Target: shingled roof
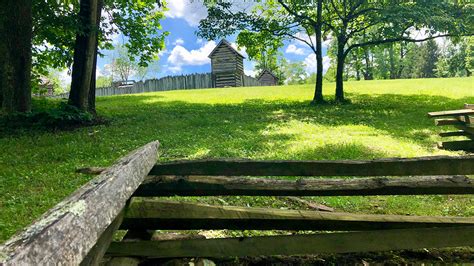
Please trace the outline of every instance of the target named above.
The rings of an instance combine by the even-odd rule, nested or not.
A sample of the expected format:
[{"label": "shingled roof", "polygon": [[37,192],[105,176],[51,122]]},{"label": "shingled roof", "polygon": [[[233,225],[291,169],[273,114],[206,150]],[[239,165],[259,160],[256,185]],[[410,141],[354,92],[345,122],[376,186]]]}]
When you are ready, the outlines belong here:
[{"label": "shingled roof", "polygon": [[242,54],[232,47],[232,46],[227,40],[223,39],[222,39],[212,51],[208,56],[209,58],[213,58],[212,57],[219,47],[224,45],[228,47],[233,53],[241,57],[242,58],[246,58]]}]

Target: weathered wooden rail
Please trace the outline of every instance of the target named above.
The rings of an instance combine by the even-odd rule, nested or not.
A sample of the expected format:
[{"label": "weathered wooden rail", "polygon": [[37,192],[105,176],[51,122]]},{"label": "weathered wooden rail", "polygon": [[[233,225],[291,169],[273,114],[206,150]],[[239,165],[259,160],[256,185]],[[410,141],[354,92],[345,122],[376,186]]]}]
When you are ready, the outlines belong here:
[{"label": "weathered wooden rail", "polygon": [[450,125],[456,127],[456,131],[443,132],[439,134],[442,137],[466,137],[469,139],[462,140],[450,141],[446,141],[438,143],[438,147],[443,149],[450,150],[457,150],[474,151],[474,104],[465,104],[464,109],[435,112],[428,113],[428,117],[435,118],[435,125],[439,126],[443,126]]},{"label": "weathered wooden rail", "polygon": [[[223,160],[185,161],[156,164],[159,142],[153,142],[131,153],[106,170],[98,171],[99,175],[44,215],[30,226],[0,247],[0,265],[80,264],[85,265],[98,265],[104,255],[109,257],[160,258],[189,257],[230,257],[268,255],[288,255],[377,251],[404,249],[474,246],[474,217],[446,217],[352,214],[347,213],[224,206],[218,206],[158,199],[162,196],[216,196],[225,195],[284,196],[420,195],[439,194],[474,194],[474,180],[464,175],[474,174],[474,156],[444,157],[432,157],[351,161],[269,161]],[[153,241],[143,232],[168,229],[177,230],[203,229],[260,230],[287,230],[334,231],[329,233],[320,233],[258,237],[209,239],[190,239]],[[142,235],[139,240],[111,242],[114,234],[119,229],[128,231],[127,235]],[[297,179],[274,179],[266,176],[304,176]],[[346,176],[346,178],[311,178],[307,176]],[[362,178],[351,178],[347,176],[369,176]]]}]

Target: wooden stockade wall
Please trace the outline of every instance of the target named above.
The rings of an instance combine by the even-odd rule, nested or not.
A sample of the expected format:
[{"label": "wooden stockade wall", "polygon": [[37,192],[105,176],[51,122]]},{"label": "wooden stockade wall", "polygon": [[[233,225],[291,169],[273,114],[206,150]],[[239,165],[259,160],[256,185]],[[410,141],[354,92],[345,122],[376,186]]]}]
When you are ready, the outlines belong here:
[{"label": "wooden stockade wall", "polygon": [[[208,88],[214,88],[215,86],[213,83],[212,76],[209,72],[204,74],[196,74],[173,76],[168,76],[158,79],[147,80],[144,82],[139,82],[127,87],[108,87],[98,88],[96,91],[96,96],[107,96],[127,94],[134,94],[138,93],[162,91],[177,90],[203,89]],[[263,86],[256,78],[244,75],[243,78],[243,86]],[[58,98],[66,98],[70,95],[67,93],[51,97]]]},{"label": "wooden stockade wall", "polygon": [[[158,142],[153,142],[131,153],[106,170],[98,171],[99,175],[51,210],[25,230],[0,247],[0,265],[22,265],[67,264],[98,265],[104,257],[115,260],[127,260],[137,265],[140,260],[159,258],[200,257],[236,257],[269,255],[293,255],[381,251],[408,249],[474,246],[474,217],[451,217],[357,214],[317,211],[309,211],[210,205],[159,199],[163,196],[278,196],[287,195],[308,196],[474,194],[474,180],[466,175],[474,175],[474,156],[449,157],[445,156],[403,159],[399,158],[368,160],[312,161],[274,161],[218,160],[181,161],[156,164]],[[219,229],[242,230],[307,230],[332,232],[232,238],[152,240],[149,230],[204,230]],[[123,241],[112,242],[113,233],[119,229],[127,231]],[[268,178],[268,176],[301,176],[296,180]],[[314,176],[344,176],[347,178],[311,178]]]}]

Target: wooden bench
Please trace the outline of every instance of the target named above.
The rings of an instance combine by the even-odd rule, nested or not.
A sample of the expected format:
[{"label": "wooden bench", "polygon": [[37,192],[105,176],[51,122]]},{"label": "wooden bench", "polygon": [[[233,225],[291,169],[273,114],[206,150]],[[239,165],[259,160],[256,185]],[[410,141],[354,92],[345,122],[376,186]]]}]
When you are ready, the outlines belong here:
[{"label": "wooden bench", "polygon": [[468,137],[464,140],[448,141],[438,143],[438,147],[442,149],[451,150],[457,150],[474,151],[474,104],[465,104],[464,109],[434,112],[427,113],[430,118],[435,118],[435,125],[440,126],[452,125],[458,129],[455,131],[443,132],[439,134],[442,137]]},{"label": "wooden bench", "polygon": [[[474,180],[464,175],[474,174],[474,156],[402,158],[369,160],[313,161],[280,161],[212,160],[184,161],[156,164],[159,142],[152,142],[134,151],[100,174],[45,214],[26,229],[10,239],[0,249],[0,265],[80,264],[85,265],[98,265],[104,256],[119,258],[152,258],[201,257],[233,257],[271,255],[293,255],[323,253],[339,253],[467,246],[474,246],[474,217],[441,217],[394,215],[377,215],[314,211],[288,210],[210,205],[159,199],[163,196],[215,196],[232,195],[255,196],[279,196],[283,195],[306,196],[469,194],[474,194]],[[151,241],[143,232],[166,229],[179,230],[203,229],[260,230],[293,230],[332,231],[306,234],[209,239],[183,239],[160,241]],[[128,234],[143,235],[136,241],[112,241],[114,233],[118,230],[128,230]],[[310,178],[314,176],[368,176],[361,178]],[[267,176],[300,176],[297,180],[272,179]]]}]

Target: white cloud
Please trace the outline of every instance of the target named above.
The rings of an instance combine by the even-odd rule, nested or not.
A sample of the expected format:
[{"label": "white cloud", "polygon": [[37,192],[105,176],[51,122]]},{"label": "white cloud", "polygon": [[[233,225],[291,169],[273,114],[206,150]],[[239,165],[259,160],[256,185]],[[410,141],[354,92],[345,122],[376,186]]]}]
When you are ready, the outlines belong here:
[{"label": "white cloud", "polygon": [[174,45],[181,45],[181,47],[184,43],[184,40],[182,38],[178,38],[178,40],[177,38],[173,44]]},{"label": "white cloud", "polygon": [[246,47],[238,48],[238,45],[236,43],[232,42],[231,45],[232,47],[245,57],[248,58],[248,54],[246,52]]},{"label": "white cloud", "polygon": [[168,50],[166,49],[162,50],[161,49],[158,53],[158,56],[161,57],[168,53]]},{"label": "white cloud", "polygon": [[170,65],[169,69],[176,72],[180,71],[182,66],[190,65],[192,66],[209,64],[211,60],[207,57],[216,46],[216,43],[213,41],[209,41],[203,46],[198,49],[189,51],[181,45],[176,45],[170,53],[169,57],[168,57],[167,61]]},{"label": "white cloud", "polygon": [[[311,53],[306,57],[304,61],[305,69],[308,74],[315,73],[317,69],[316,62],[316,57],[314,53]],[[323,73],[326,73],[328,69],[330,66],[330,59],[328,56],[324,56],[323,59]]]},{"label": "white cloud", "polygon": [[104,74],[100,68],[101,67],[97,66],[96,71],[96,77],[104,76]]},{"label": "white cloud", "polygon": [[204,39],[200,38],[197,38],[196,42],[197,44],[201,44],[204,43]]},{"label": "white cloud", "polygon": [[255,62],[249,62],[244,64],[244,71],[245,75],[253,77],[255,77],[257,73],[255,70],[255,64],[256,66]]},{"label": "white cloud", "polygon": [[165,12],[166,17],[173,18],[181,18],[185,20],[189,25],[194,27],[198,25],[200,20],[204,19],[207,15],[207,11],[206,7],[202,3],[202,1],[188,0],[171,0],[173,1],[168,1],[167,6],[169,10]]},{"label": "white cloud", "polygon": [[177,73],[182,71],[182,67],[180,66],[172,66],[167,68],[173,73]]},{"label": "white cloud", "polygon": [[298,48],[293,44],[289,44],[285,52],[288,53],[290,53],[298,55],[303,55],[305,53],[303,48]]}]

